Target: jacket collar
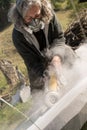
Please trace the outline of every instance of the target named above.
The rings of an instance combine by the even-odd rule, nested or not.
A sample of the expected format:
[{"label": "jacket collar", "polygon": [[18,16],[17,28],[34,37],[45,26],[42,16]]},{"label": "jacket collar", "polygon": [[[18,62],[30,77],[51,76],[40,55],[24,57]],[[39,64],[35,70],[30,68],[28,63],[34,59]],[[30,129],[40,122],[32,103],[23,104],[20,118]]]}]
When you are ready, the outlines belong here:
[{"label": "jacket collar", "polygon": [[[23,23],[22,23],[18,25],[15,25],[15,29],[23,34],[25,38],[29,43],[29,44],[33,44],[37,50],[41,53],[40,49],[39,44],[36,38],[33,34],[29,33],[28,28],[26,26],[25,27]],[[46,44],[48,48],[49,47],[48,36],[48,32],[49,24],[45,24],[45,26],[43,30],[45,35],[46,40]]]}]

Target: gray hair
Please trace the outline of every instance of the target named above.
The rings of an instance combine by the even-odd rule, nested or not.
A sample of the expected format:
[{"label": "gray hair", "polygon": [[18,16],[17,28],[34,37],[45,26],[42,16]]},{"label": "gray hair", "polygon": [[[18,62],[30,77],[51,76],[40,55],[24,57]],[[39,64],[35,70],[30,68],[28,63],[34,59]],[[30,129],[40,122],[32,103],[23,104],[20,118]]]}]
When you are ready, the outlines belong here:
[{"label": "gray hair", "polygon": [[23,22],[23,17],[24,17],[27,10],[28,9],[34,4],[39,4],[41,7],[41,13],[42,17],[41,20],[46,23],[49,23],[52,18],[53,15],[52,12],[51,4],[46,0],[16,0],[16,4],[14,4],[14,5],[9,11],[8,16],[8,20],[16,24],[20,23],[19,24],[21,23],[19,22]]},{"label": "gray hair", "polygon": [[23,18],[24,18],[27,11],[33,4],[39,4],[37,5],[41,6],[41,1],[39,0],[16,0],[16,7],[19,13],[20,13]]}]

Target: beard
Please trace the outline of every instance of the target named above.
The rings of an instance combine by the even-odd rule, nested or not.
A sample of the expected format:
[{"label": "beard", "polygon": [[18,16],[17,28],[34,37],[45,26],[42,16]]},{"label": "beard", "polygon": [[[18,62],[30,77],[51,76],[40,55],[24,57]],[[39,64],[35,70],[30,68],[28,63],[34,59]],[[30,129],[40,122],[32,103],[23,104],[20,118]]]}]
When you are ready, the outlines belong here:
[{"label": "beard", "polygon": [[33,32],[37,32],[41,29],[44,29],[45,25],[45,23],[39,19],[33,19],[32,21],[28,23],[28,29],[29,27],[32,31]]}]

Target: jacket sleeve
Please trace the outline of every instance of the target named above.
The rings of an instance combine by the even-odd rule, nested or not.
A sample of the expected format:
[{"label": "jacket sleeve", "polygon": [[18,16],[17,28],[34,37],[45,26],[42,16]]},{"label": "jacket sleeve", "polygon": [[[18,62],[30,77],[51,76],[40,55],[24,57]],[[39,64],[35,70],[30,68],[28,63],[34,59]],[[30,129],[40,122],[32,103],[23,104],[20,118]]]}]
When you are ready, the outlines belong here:
[{"label": "jacket sleeve", "polygon": [[19,54],[20,54],[24,61],[29,72],[32,70],[34,74],[35,73],[37,76],[41,76],[44,68],[43,64],[41,60],[43,59],[44,61],[43,57],[39,57],[35,52],[31,44],[28,43],[24,37],[23,34],[14,29],[13,31],[13,35],[12,36],[14,45],[16,48]]},{"label": "jacket sleeve", "polygon": [[52,31],[53,29],[52,34],[52,39],[53,39],[51,44],[47,52],[47,54],[46,54],[49,59],[52,60],[52,58],[56,55],[60,57],[63,64],[64,63],[72,64],[75,57],[75,55],[73,51],[70,46],[65,45],[65,40],[63,31],[61,25],[57,19],[55,15],[55,13],[51,22],[52,26]]},{"label": "jacket sleeve", "polygon": [[53,42],[52,45],[55,45],[56,43],[60,44],[58,43],[63,44],[65,41],[63,30],[61,25],[58,19],[54,13],[53,15],[53,19],[51,20],[52,28],[52,33],[53,37],[52,35]]}]

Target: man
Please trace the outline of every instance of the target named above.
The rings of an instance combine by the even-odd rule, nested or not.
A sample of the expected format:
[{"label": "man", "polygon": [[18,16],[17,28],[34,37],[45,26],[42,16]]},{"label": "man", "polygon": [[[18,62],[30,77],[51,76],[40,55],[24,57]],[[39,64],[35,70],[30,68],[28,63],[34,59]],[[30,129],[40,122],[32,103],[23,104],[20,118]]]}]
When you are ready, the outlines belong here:
[{"label": "man", "polygon": [[53,10],[52,9],[50,3],[46,0],[17,0],[16,3],[16,4],[11,10],[9,13],[9,18],[13,21],[15,26],[14,26],[12,38],[13,38],[13,42],[19,53],[22,57],[23,58],[28,70],[30,82],[30,85],[31,89],[37,88],[38,89],[42,89],[44,85],[45,80],[44,79],[44,73],[50,63],[54,65],[54,66],[58,66],[62,63],[65,62],[69,64],[70,63],[71,65],[71,61],[69,61],[69,57],[71,59],[73,59],[73,52],[69,47],[65,46],[64,42],[64,38],[62,29],[60,24],[57,20]]}]

